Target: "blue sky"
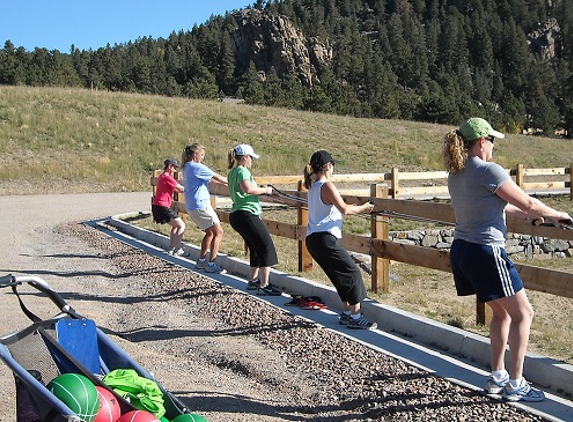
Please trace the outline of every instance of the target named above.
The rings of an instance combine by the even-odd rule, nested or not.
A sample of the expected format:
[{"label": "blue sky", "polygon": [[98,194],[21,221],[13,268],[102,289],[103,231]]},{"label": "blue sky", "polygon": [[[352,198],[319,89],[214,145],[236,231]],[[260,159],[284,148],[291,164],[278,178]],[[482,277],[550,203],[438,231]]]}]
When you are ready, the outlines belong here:
[{"label": "blue sky", "polygon": [[139,37],[166,38],[172,31],[191,30],[194,24],[205,23],[211,15],[222,15],[227,11],[244,8],[253,4],[253,0],[96,0],[10,0],[3,3],[0,8],[0,48],[3,48],[6,40],[10,40],[16,47],[24,47],[28,52],[38,47],[69,53],[72,43],[78,49],[96,49],[107,44],[114,45],[134,41]]}]

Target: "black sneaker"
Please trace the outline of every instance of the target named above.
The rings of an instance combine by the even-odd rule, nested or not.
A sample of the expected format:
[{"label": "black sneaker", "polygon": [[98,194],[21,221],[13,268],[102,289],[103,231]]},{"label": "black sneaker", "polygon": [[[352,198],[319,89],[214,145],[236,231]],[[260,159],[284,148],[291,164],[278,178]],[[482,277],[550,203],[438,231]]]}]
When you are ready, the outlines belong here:
[{"label": "black sneaker", "polygon": [[278,296],[282,295],[282,292],[274,287],[270,284],[267,284],[269,285],[263,287],[259,286],[257,291],[257,295]]},{"label": "black sneaker", "polygon": [[247,290],[258,290],[260,286],[260,280],[256,279],[258,280],[249,280],[247,284]]},{"label": "black sneaker", "polygon": [[348,329],[364,329],[366,330],[375,329],[377,326],[376,322],[371,321],[366,318],[361,314],[360,318],[356,319],[355,319],[351,317],[347,325]]},{"label": "black sneaker", "polygon": [[351,316],[343,312],[339,316],[339,324],[342,325],[349,325],[352,319]]}]

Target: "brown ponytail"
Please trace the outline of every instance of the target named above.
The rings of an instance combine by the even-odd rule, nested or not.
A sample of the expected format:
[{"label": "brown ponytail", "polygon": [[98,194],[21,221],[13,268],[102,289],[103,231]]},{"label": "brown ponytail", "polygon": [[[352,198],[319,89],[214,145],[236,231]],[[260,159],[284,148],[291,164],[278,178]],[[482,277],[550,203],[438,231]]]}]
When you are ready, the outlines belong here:
[{"label": "brown ponytail", "polygon": [[228,167],[227,167],[229,170],[233,168],[235,166],[237,159],[236,161],[235,149],[233,148],[229,150],[227,160],[228,158]]},{"label": "brown ponytail", "polygon": [[310,164],[307,164],[304,169],[304,185],[306,189],[310,189],[312,185],[314,173]]}]

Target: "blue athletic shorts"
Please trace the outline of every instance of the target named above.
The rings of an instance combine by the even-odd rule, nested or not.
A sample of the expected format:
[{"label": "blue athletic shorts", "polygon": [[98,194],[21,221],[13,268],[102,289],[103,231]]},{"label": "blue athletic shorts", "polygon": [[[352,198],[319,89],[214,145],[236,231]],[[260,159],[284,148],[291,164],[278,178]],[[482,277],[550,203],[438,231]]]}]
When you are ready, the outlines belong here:
[{"label": "blue athletic shorts", "polygon": [[451,247],[450,256],[452,270],[458,296],[464,296],[476,294],[479,301],[484,303],[501,298],[513,296],[524,287],[518,272],[513,264],[509,259],[504,248],[500,246],[483,245],[471,243],[460,239],[455,239]]}]

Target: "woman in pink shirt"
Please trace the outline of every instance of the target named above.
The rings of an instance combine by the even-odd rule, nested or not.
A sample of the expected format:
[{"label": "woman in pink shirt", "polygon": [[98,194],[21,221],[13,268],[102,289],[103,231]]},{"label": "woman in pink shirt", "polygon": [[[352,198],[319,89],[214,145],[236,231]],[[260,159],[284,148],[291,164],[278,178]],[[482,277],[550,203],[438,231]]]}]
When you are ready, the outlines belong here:
[{"label": "woman in pink shirt", "polygon": [[164,163],[163,173],[158,177],[156,185],[156,190],[152,200],[152,212],[155,223],[162,224],[167,223],[171,226],[169,254],[181,256],[190,256],[181,246],[183,234],[185,229],[185,224],[183,220],[175,209],[171,208],[173,195],[174,191],[180,193],[184,191],[184,186],[178,183],[173,176],[176,169],[180,167],[178,162],[173,159],[167,159]]}]

